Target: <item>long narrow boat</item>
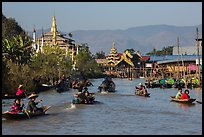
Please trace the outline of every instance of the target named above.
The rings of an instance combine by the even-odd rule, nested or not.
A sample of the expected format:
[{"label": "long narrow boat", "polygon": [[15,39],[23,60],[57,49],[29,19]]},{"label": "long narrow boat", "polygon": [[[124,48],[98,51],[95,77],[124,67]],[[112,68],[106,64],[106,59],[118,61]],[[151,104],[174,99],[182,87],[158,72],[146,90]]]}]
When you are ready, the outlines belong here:
[{"label": "long narrow boat", "polygon": [[175,96],[171,96],[171,101],[177,102],[180,103],[188,103],[186,104],[190,103],[193,103],[196,99],[191,98],[189,99],[176,99]]},{"label": "long narrow boat", "polygon": [[144,94],[140,94],[136,92],[135,91],[135,95],[140,96],[146,97],[150,97],[150,93]]},{"label": "long narrow boat", "polygon": [[[6,95],[2,95],[2,99],[13,99],[17,98],[17,96],[15,94],[11,95],[5,94]],[[18,96],[18,98],[22,98],[20,99],[26,98],[26,95],[24,94],[22,94]]]},{"label": "long narrow boat", "polygon": [[16,113],[18,114],[8,111],[2,113],[2,118],[13,120],[13,119],[18,120],[25,119],[29,119],[33,117],[44,115],[45,115],[45,112],[51,107],[49,106],[44,106],[46,105],[42,106],[43,110],[42,112],[30,113],[29,113],[26,111],[25,110],[19,113]]}]

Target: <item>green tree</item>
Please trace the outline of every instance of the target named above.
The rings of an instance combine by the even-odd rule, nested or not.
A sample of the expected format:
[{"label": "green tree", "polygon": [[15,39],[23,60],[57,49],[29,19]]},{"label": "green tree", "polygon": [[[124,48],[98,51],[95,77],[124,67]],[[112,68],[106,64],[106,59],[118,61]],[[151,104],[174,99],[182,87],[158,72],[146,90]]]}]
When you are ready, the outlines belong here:
[{"label": "green tree", "polygon": [[173,47],[175,46],[170,46],[166,47],[163,47],[162,50],[158,50],[156,51],[155,47],[152,52],[147,53],[146,55],[159,55],[157,56],[164,55],[172,55],[173,53]]},{"label": "green tree", "polygon": [[26,33],[25,32],[21,27],[15,20],[14,18],[6,18],[3,14],[2,12],[2,39],[7,39],[11,40],[9,39],[14,37],[12,36],[16,37],[18,35],[26,36]]},{"label": "green tree", "polygon": [[[39,53],[32,57],[32,61],[30,65],[30,66],[33,71],[33,72],[34,77],[38,77],[41,76],[42,78],[49,79],[53,79],[53,78],[57,79],[63,74],[66,76],[70,75],[71,71],[71,61],[66,62],[65,51],[66,50],[61,49],[57,46],[51,46],[45,45],[47,46],[43,46],[43,53]],[[48,82],[47,80],[46,82]]]},{"label": "green tree", "polygon": [[70,33],[68,33],[68,35],[71,39],[73,36],[73,35],[70,31]]},{"label": "green tree", "polygon": [[77,56],[76,54],[76,66],[79,72],[81,72],[81,73],[84,77],[91,78],[98,77],[96,76],[101,74],[101,72],[98,66],[98,65],[93,56],[89,50],[88,45],[87,43],[84,44],[82,44],[82,47],[78,54]]},{"label": "green tree", "polygon": [[101,52],[96,52],[96,53],[94,57],[96,59],[105,59],[106,55],[105,57],[105,52],[103,51],[99,51]]},{"label": "green tree", "polygon": [[13,37],[13,39],[4,39],[3,41],[2,50],[4,60],[5,58],[12,61],[13,62],[21,65],[22,64],[27,64],[30,60],[32,54],[31,49],[31,40],[27,37],[26,37],[19,35],[15,36],[17,37]]},{"label": "green tree", "polygon": [[128,52],[132,54],[136,51],[132,48],[130,49],[126,49],[124,52],[125,54],[126,50],[130,51]]}]

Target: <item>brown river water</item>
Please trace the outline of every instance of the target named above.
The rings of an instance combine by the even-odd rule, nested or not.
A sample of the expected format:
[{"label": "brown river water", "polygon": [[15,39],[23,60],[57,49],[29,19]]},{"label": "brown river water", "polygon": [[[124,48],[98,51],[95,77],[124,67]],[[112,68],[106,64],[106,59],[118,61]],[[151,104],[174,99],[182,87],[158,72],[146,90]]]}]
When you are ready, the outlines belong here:
[{"label": "brown river water", "polygon": [[[196,102],[191,105],[187,105],[170,101],[170,96],[175,96],[178,90],[174,88],[168,89],[153,88],[155,89],[148,88],[148,92],[151,92],[150,97],[134,96],[135,86],[141,82],[144,83],[144,79],[134,79],[131,81],[127,79],[118,79],[117,78],[113,79],[116,85],[116,92],[112,94],[99,94],[97,88],[104,79],[94,79],[90,80],[94,86],[88,87],[89,92],[95,92],[96,103],[92,105],[86,105],[82,104],[72,105],[71,101],[73,98],[73,94],[77,92],[76,90],[70,90],[65,92],[59,93],[54,90],[45,91],[40,93],[38,99],[42,98],[44,101],[38,105],[48,105],[52,107],[46,112],[46,115],[24,120],[7,120],[2,117],[2,135],[202,135],[202,105]],[[190,94],[191,98],[195,98],[199,101],[202,101],[202,89],[191,89]],[[14,99],[10,99],[8,100],[2,100],[2,111],[5,111],[9,109]],[[26,106],[28,101],[27,99],[22,99]]]}]

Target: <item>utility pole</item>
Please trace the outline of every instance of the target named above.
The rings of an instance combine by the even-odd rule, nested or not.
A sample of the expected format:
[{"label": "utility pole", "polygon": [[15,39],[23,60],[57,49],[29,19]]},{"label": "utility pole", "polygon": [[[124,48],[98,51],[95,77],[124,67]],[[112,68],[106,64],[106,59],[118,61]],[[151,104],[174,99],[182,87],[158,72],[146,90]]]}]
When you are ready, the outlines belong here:
[{"label": "utility pole", "polygon": [[198,28],[196,28],[196,33],[197,31],[196,35],[197,33],[196,37],[197,36],[196,40],[197,38],[196,46],[197,44],[197,49],[198,63],[198,81],[199,79],[198,83],[199,87],[200,85],[200,76],[201,78],[200,71],[200,63],[199,50],[199,46],[198,33]]},{"label": "utility pole", "polygon": [[180,54],[179,49],[180,51],[179,46],[179,37],[177,37],[177,41],[178,51],[178,57],[179,55],[178,60],[178,79],[180,76]]}]

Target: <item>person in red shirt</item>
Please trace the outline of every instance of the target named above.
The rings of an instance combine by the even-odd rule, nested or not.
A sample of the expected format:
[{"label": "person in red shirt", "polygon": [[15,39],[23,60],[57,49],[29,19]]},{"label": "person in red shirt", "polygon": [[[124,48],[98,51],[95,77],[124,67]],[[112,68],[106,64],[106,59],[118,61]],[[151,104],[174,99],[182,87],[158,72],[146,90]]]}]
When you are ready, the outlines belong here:
[{"label": "person in red shirt", "polygon": [[24,90],[21,88],[23,88],[23,84],[20,84],[16,93],[16,96],[18,96],[22,94],[23,92],[24,94]]},{"label": "person in red shirt", "polygon": [[182,93],[181,99],[190,99],[189,92],[189,90],[187,88],[183,94]]},{"label": "person in red shirt", "polygon": [[24,104],[21,104],[21,99],[17,98],[16,98],[13,103],[12,108],[11,106],[10,112],[11,112],[15,114],[19,113],[20,111],[21,113],[24,106]]}]

